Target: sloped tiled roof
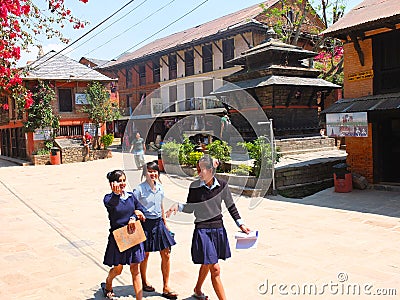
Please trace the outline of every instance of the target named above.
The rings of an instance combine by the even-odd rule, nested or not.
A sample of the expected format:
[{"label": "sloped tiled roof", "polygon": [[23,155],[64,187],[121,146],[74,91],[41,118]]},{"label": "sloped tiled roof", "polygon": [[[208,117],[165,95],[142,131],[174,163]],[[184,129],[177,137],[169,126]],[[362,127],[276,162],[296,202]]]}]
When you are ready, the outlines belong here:
[{"label": "sloped tiled roof", "polygon": [[80,59],[85,59],[90,62],[96,65],[97,66],[102,66],[108,63],[109,62],[108,60],[104,60],[93,58],[83,57]]},{"label": "sloped tiled roof", "polygon": [[262,24],[254,19],[263,12],[263,8],[259,5],[264,2],[265,8],[269,8],[278,2],[280,0],[268,0],[260,3],[211,21],[183,31],[156,40],[148,44],[133,52],[122,55],[115,61],[110,63],[108,66],[112,66],[153,54],[168,49],[198,41],[210,36],[248,24],[254,23],[260,25]]},{"label": "sloped tiled roof", "polygon": [[106,76],[68,57],[61,54],[54,55],[56,51],[51,51],[32,63],[25,68],[29,71],[22,78],[26,80],[33,80],[37,79],[50,80],[62,80],[85,81],[112,81],[113,79]]},{"label": "sloped tiled roof", "polygon": [[380,110],[400,110],[400,93],[393,93],[391,94],[383,94],[350,99],[342,99],[337,101],[329,107],[321,113],[331,113],[354,112],[358,112]]},{"label": "sloped tiled roof", "polygon": [[400,23],[400,0],[365,0],[351,10],[343,17],[331,26],[321,33],[327,36],[345,37],[345,35],[351,31],[362,30],[370,30],[382,27],[382,24],[391,25],[398,23]]},{"label": "sloped tiled roof", "polygon": [[261,77],[254,79],[247,80],[236,82],[228,83],[224,85],[211,93],[214,94],[221,94],[245,89],[256,88],[267,86],[277,85],[300,86],[322,87],[329,88],[340,88],[340,86],[324,80],[319,78],[308,78],[292,76],[286,76],[268,75],[270,76]]}]

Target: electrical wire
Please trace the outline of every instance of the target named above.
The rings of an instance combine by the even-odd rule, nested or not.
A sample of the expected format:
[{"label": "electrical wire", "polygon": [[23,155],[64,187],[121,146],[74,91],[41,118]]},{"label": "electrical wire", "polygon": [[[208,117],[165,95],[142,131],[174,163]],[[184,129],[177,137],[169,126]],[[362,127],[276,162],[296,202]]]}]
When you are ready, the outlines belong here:
[{"label": "electrical wire", "polygon": [[[201,3],[183,15],[162,28],[148,37],[137,43],[128,49],[126,50],[121,54],[117,56],[113,59],[112,60],[116,59],[127,53],[134,48],[141,44],[150,39],[159,33],[165,30],[177,22],[193,12],[198,9],[207,2],[210,0],[206,0]],[[100,68],[109,63],[107,62],[99,66],[96,67],[99,68]]]},{"label": "electrical wire", "polygon": [[[103,29],[76,47],[66,53],[67,54],[71,53],[72,52],[85,44],[103,32],[108,29],[113,25],[121,20],[126,17],[138,8],[148,1],[149,0],[144,0],[127,13],[116,20],[107,26],[107,28]],[[84,56],[94,51],[95,50],[93,50],[82,56]],[[175,1],[177,0],[174,0],[171,2]],[[103,45],[99,46],[102,47]],[[119,34],[118,36],[120,36]],[[97,47],[96,49],[98,49]]]},{"label": "electrical wire", "polygon": [[170,23],[166,26],[156,32],[150,36],[146,38],[140,42],[136,44],[122,53],[123,54],[130,51],[134,48],[148,40],[156,35],[161,32],[168,28],[177,22],[193,12],[210,0],[205,0],[194,8],[177,19]]},{"label": "electrical wire", "polygon": [[57,52],[53,55],[37,65],[33,68],[35,69],[42,65],[56,56],[60,54],[67,49],[92,32],[103,24],[118,13],[126,7],[135,1],[136,0],[131,0],[109,16],[94,27],[86,33],[84,34],[72,43],[68,45],[61,50]]},{"label": "electrical wire", "polygon": [[158,12],[175,2],[177,0],[172,0],[166,4],[147,16],[145,18],[134,24],[130,27],[120,33],[94,49],[84,54],[83,56],[85,56],[103,47],[115,39],[119,37],[125,33],[132,29],[138,25],[142,23]]},{"label": "electrical wire", "polygon": [[[177,22],[193,12],[198,9],[210,0],[206,0],[201,3],[189,11],[173,21],[159,30],[128,49],[121,54],[110,60],[115,60],[134,48],[148,40]],[[56,54],[46,60],[37,66],[41,65],[60,53],[56,53]],[[97,68],[100,68],[104,66],[110,62],[108,60],[107,62],[97,66]],[[88,74],[94,70],[91,69],[86,73],[81,76],[84,76]]]}]

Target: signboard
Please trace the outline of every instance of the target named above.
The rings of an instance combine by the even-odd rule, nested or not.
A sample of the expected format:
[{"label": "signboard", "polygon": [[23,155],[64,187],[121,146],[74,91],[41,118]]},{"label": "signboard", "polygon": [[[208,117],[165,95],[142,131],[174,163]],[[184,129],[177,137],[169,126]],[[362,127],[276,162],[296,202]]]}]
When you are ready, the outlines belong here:
[{"label": "signboard", "polygon": [[357,73],[349,74],[348,76],[348,80],[351,81],[356,81],[360,80],[373,78],[373,70],[370,70],[366,71]]},{"label": "signboard", "polygon": [[[96,128],[95,124],[91,123],[84,123],[83,126],[84,130],[84,134],[86,131],[90,132],[88,133],[94,137],[96,132]],[[99,129],[99,135],[101,135],[100,128]]]},{"label": "signboard", "polygon": [[87,95],[84,93],[76,93],[75,96],[75,104],[80,105],[89,104],[89,103],[87,99]]},{"label": "signboard", "polygon": [[368,137],[368,127],[367,112],[358,112],[356,113],[346,113],[330,114],[326,114],[326,119],[327,135],[330,137],[344,137],[348,136],[355,137]]},{"label": "signboard", "polygon": [[47,127],[49,128],[40,129],[36,129],[34,132],[33,136],[33,140],[49,140],[51,137],[52,132],[52,128]]}]

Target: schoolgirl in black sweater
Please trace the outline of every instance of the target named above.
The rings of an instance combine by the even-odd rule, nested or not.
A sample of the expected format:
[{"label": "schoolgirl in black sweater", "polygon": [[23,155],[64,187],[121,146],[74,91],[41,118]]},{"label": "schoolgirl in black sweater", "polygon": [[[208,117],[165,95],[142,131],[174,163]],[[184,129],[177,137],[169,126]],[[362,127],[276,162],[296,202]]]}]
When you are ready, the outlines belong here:
[{"label": "schoolgirl in black sweater", "polygon": [[220,267],[217,260],[229,258],[231,255],[227,234],[223,224],[222,211],[222,201],[224,201],[226,207],[239,228],[245,233],[249,233],[250,229],[245,226],[234,203],[228,184],[225,181],[219,180],[214,176],[218,163],[212,157],[205,155],[199,161],[197,165],[199,180],[195,181],[190,185],[186,204],[174,204],[167,212],[167,217],[179,211],[186,213],[194,213],[195,217],[195,227],[192,240],[192,245],[191,249],[192,259],[195,264],[201,264],[196,285],[194,289],[194,297],[198,299],[207,299],[201,289],[208,273],[210,271],[213,288],[217,295],[218,299],[225,300],[226,297],[220,276]]}]

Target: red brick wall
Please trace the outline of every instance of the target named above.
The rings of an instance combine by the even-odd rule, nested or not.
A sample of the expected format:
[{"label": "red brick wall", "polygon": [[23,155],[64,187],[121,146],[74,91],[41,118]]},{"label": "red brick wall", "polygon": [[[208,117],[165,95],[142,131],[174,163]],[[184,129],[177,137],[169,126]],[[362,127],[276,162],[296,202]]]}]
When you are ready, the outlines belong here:
[{"label": "red brick wall", "polygon": [[363,176],[367,179],[369,183],[373,183],[373,160],[372,137],[372,125],[370,122],[368,125],[368,137],[346,137],[346,150],[348,154],[347,159],[347,164],[351,166],[351,172],[357,173]]},{"label": "red brick wall", "polygon": [[373,94],[373,78],[349,81],[349,77],[350,75],[373,70],[372,43],[372,39],[367,39],[363,41],[359,41],[362,51],[364,55],[364,66],[361,65],[358,54],[353,45],[353,43],[348,43],[344,45],[344,98],[354,98],[366,96]]}]

